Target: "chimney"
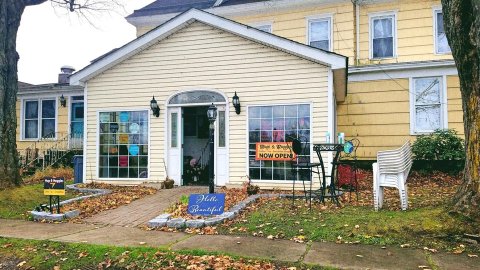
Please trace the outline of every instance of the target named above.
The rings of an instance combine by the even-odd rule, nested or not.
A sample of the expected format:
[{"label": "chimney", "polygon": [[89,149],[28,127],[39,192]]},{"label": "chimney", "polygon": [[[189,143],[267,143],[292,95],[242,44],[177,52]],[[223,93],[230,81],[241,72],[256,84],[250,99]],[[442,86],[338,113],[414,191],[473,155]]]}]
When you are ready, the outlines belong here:
[{"label": "chimney", "polygon": [[69,84],[69,78],[73,73],[76,70],[72,67],[66,65],[61,67],[61,72],[58,76],[58,83],[61,84]]}]

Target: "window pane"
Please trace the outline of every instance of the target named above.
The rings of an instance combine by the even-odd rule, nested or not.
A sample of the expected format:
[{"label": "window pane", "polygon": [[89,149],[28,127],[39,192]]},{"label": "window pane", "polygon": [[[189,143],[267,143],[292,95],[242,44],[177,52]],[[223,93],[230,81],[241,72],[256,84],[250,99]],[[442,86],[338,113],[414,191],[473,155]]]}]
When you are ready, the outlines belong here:
[{"label": "window pane", "polygon": [[431,106],[420,106],[416,107],[416,121],[415,126],[417,131],[432,131],[441,128],[440,110],[441,106],[439,105],[433,105]]},{"label": "window pane", "polygon": [[55,100],[43,100],[42,103],[42,118],[55,118]]},{"label": "window pane", "polygon": [[25,120],[25,126],[24,135],[25,139],[39,138],[38,137],[38,120]]},{"label": "window pane", "polygon": [[218,125],[219,127],[219,147],[225,147],[226,142],[225,125],[225,111],[219,111],[218,119],[219,121]]},{"label": "window pane", "polygon": [[440,104],[440,78],[435,77],[433,78],[429,78],[415,79],[414,85],[415,89],[415,104],[417,105]]},{"label": "window pane", "polygon": [[314,41],[310,42],[310,46],[318,48],[323,50],[327,50],[328,52],[329,48],[329,41],[327,40],[323,41]]},{"label": "window pane", "polygon": [[178,145],[177,141],[178,139],[178,134],[177,130],[178,126],[177,119],[178,113],[172,113],[171,116],[171,147],[177,147]]},{"label": "window pane", "polygon": [[377,39],[373,39],[373,58],[393,57],[393,38],[375,38]]},{"label": "window pane", "polygon": [[255,27],[259,30],[269,33],[271,33],[272,32],[271,27],[271,25],[263,25]]},{"label": "window pane", "polygon": [[55,119],[45,119],[43,120],[42,121],[42,138],[55,138]]},{"label": "window pane", "polygon": [[26,102],[25,103],[25,119],[37,119],[38,117],[38,102],[36,101],[28,101]]},{"label": "window pane", "polygon": [[383,18],[381,19],[374,19],[373,21],[374,27],[373,34],[373,38],[382,38],[393,37],[392,18]]},{"label": "window pane", "polygon": [[437,13],[436,16],[436,21],[437,25],[436,26],[437,34],[436,39],[437,37],[436,43],[437,49],[437,53],[446,53],[451,52],[450,46],[449,46],[444,29],[443,20],[443,13]]}]

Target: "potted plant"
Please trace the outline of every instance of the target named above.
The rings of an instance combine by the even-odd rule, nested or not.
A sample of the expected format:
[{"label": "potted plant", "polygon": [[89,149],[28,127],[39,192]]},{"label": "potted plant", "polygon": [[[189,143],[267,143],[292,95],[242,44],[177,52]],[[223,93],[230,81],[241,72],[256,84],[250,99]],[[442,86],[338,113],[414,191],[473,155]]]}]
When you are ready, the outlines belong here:
[{"label": "potted plant", "polygon": [[261,188],[257,185],[253,185],[251,184],[251,180],[249,176],[248,175],[246,176],[247,178],[249,180],[244,183],[244,189],[246,193],[250,196],[250,195],[254,195],[258,193],[260,189]]},{"label": "potted plant", "polygon": [[163,161],[166,177],[165,181],[163,183],[165,189],[170,189],[174,187],[174,180],[170,178],[169,179],[168,172],[164,159],[162,159]]}]

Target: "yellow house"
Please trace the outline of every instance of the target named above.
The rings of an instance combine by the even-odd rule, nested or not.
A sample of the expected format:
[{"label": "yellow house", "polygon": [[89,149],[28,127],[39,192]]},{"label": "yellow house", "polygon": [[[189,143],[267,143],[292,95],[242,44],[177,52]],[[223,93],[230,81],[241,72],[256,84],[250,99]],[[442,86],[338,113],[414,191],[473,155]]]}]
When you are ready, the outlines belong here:
[{"label": "yellow house", "polygon": [[33,85],[25,83],[19,83],[16,109],[17,107],[17,149],[20,155],[20,159],[23,167],[49,166],[55,163],[70,151],[76,151],[78,152],[83,150],[83,119],[84,112],[83,87],[69,85],[68,78],[72,73],[74,69],[68,66],[63,66],[59,75],[59,81],[55,83],[37,85]]},{"label": "yellow house", "polygon": [[[334,139],[337,132],[344,132],[347,139],[356,138],[361,141],[357,154],[364,160],[374,160],[378,150],[395,148],[421,134],[427,134],[438,128],[453,128],[463,135],[461,100],[457,71],[444,33],[441,3],[437,0],[414,1],[410,0],[283,0],[270,1],[248,0],[169,0],[154,2],[127,17],[127,21],[137,28],[137,39],[73,75],[72,82],[86,87],[86,106],[88,135],[86,139],[84,175],[86,179],[120,183],[163,180],[167,175],[179,185],[184,184],[184,172],[191,162],[204,162],[207,122],[204,112],[212,101],[219,109],[219,117],[215,124],[215,180],[217,185],[240,184],[249,177],[262,187],[291,187],[291,179],[286,161],[257,161],[255,140],[275,142],[274,134],[279,130],[289,131],[285,123],[296,122],[294,133],[306,137],[312,154],[311,143],[324,142],[327,131]],[[160,118],[151,117],[148,106],[153,95],[160,108]],[[236,94],[241,100],[241,112],[237,114],[229,101]],[[283,118],[283,126],[276,127],[275,118]],[[307,120],[308,129],[299,126]]]}]

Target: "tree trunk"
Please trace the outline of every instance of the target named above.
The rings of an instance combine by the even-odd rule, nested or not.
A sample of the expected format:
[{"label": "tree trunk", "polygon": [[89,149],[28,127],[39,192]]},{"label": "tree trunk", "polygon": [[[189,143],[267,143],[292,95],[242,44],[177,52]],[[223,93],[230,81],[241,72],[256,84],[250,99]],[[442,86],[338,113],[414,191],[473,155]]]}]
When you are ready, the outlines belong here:
[{"label": "tree trunk", "polygon": [[461,214],[467,217],[480,220],[480,15],[480,1],[476,0],[442,0],[445,31],[449,42],[459,75],[460,87],[464,117],[463,116],[466,147],[466,153],[465,172],[463,182],[454,198],[453,211]]},{"label": "tree trunk", "polygon": [[19,173],[18,158],[16,144],[16,128],[17,124],[16,113],[16,100],[18,84],[17,69],[17,64],[19,57],[16,48],[16,39],[20,21],[25,5],[23,1],[15,0],[1,0],[0,3],[0,95],[0,189],[20,184],[21,180]]}]

